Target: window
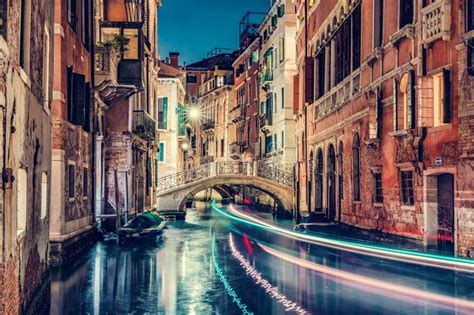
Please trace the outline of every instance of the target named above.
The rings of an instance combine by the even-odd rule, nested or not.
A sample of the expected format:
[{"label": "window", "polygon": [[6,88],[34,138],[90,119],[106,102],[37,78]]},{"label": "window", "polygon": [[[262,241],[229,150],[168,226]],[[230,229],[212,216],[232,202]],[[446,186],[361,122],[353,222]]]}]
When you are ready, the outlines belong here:
[{"label": "window", "polygon": [[50,80],[51,76],[50,65],[50,35],[49,30],[47,26],[45,26],[44,29],[43,52],[43,106],[49,110],[50,108]]},{"label": "window", "polygon": [[165,97],[163,98],[159,98],[158,101],[158,129],[167,129],[168,106],[168,99],[169,98]]},{"label": "window", "polygon": [[413,70],[403,74],[400,81],[394,79],[394,93],[393,91],[394,97],[393,96],[394,105],[393,111],[394,113],[394,131],[407,129],[411,129],[415,128],[415,75]]},{"label": "window", "polygon": [[68,20],[68,22],[70,26],[73,31],[76,31],[77,11],[77,7],[76,0],[67,0]]},{"label": "window", "polygon": [[352,40],[353,46],[352,51],[353,49],[352,60],[352,69],[353,71],[359,68],[360,67],[361,55],[361,5],[359,5],[355,10],[352,17]]},{"label": "window", "polygon": [[42,172],[41,181],[41,219],[42,219],[46,218],[47,214],[48,204],[48,175],[46,172]]},{"label": "window", "polygon": [[164,142],[160,142],[159,144],[158,157],[158,162],[160,163],[164,163],[165,161],[165,144]]},{"label": "window", "polygon": [[127,28],[123,29],[123,36],[127,38],[129,41],[127,45],[127,48],[123,54],[123,58],[126,60],[135,60],[139,59],[139,38],[138,34],[139,30],[135,28]]},{"label": "window", "polygon": [[68,180],[68,197],[71,199],[75,198],[75,165],[73,164],[69,164],[67,168]]},{"label": "window", "polygon": [[265,137],[265,153],[267,154],[272,152],[273,148],[273,143],[272,145],[273,139],[272,135],[270,135]]},{"label": "window", "polygon": [[414,205],[414,199],[413,178],[413,172],[411,171],[401,171],[400,173],[401,197],[402,205]]},{"label": "window", "polygon": [[468,41],[467,56],[467,67],[468,73],[472,76],[474,76],[474,39],[470,39],[472,40]]},{"label": "window", "polygon": [[285,107],[285,98],[284,87],[282,87],[281,90],[281,108],[284,109]]},{"label": "window", "polygon": [[8,9],[8,1],[6,0],[4,0],[0,2],[0,36],[2,36],[5,38],[6,38],[7,30],[7,25],[8,17],[7,19]]},{"label": "window", "polygon": [[383,46],[383,24],[384,4],[384,0],[374,0],[374,13],[373,17],[374,21],[374,26],[373,33],[374,37],[373,40],[374,48],[381,47]]},{"label": "window", "polygon": [[278,105],[277,93],[274,93],[274,112],[277,113]]},{"label": "window", "polygon": [[284,148],[285,144],[285,133],[283,130],[281,133],[281,147]]},{"label": "window", "polygon": [[352,148],[353,157],[353,200],[356,201],[360,201],[360,144],[359,137],[357,133],[355,133],[354,136]]},{"label": "window", "polygon": [[83,197],[87,197],[88,195],[88,187],[89,183],[88,178],[88,170],[89,169],[85,168],[83,170]]},{"label": "window", "polygon": [[279,62],[282,63],[285,59],[285,39],[283,38],[279,38],[279,44],[278,48],[280,53],[279,56]]},{"label": "window", "polygon": [[374,173],[373,176],[373,185],[374,183],[373,189],[374,203],[383,203],[383,191],[382,178],[382,174],[380,173]]},{"label": "window", "polygon": [[434,127],[440,126],[443,125],[443,111],[444,88],[444,84],[443,75],[441,72],[440,74],[434,75],[433,78],[433,109],[434,123]]},{"label": "window", "polygon": [[85,76],[81,74],[74,73],[72,67],[67,67],[67,113],[68,121],[76,125],[82,125],[86,130],[88,125],[90,108],[90,89],[88,89],[85,80]]},{"label": "window", "polygon": [[400,29],[407,25],[411,24],[413,23],[414,15],[414,0],[399,0],[399,27]]},{"label": "window", "polygon": [[89,49],[90,41],[90,36],[89,31],[90,27],[89,6],[89,1],[85,0],[82,0],[82,6],[81,4],[82,14],[82,41],[84,45],[84,46],[87,50]]},{"label": "window", "polygon": [[280,4],[282,5],[278,6],[277,13],[278,17],[280,18],[284,16],[285,14],[285,6],[284,4]]},{"label": "window", "polygon": [[187,75],[186,78],[186,83],[192,84],[196,84],[197,82],[197,76],[195,75]]},{"label": "window", "polygon": [[19,168],[17,176],[17,235],[21,234],[26,229],[27,213],[27,199],[28,186],[27,188],[28,182],[28,174],[26,169]]},{"label": "window", "polygon": [[474,0],[466,0],[466,32],[473,31],[474,29]]},{"label": "window", "polygon": [[224,139],[221,139],[220,141],[221,157],[224,157],[225,149],[224,143]]},{"label": "window", "polygon": [[274,145],[274,150],[278,149],[279,145],[278,147],[278,134],[275,133],[274,136],[273,147]]}]

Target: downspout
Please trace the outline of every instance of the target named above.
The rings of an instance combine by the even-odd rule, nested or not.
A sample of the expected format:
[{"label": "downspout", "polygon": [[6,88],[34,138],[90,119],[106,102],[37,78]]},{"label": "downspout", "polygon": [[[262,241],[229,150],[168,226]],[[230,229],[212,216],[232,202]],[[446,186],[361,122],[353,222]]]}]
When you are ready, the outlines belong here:
[{"label": "downspout", "polygon": [[308,114],[306,100],[306,62],[308,55],[308,7],[307,0],[304,1],[305,33],[305,39],[304,56],[305,54],[304,63],[304,69],[303,73],[304,77],[303,84],[303,101],[305,121],[305,129],[303,143],[304,155],[306,178],[305,184],[306,186],[306,195],[307,211],[309,212],[311,211],[310,206],[310,199],[308,185],[308,170],[307,166],[308,158],[308,152],[307,148],[308,144]]},{"label": "downspout", "polygon": [[[89,26],[90,37],[89,41],[91,58],[90,59],[90,70],[91,74],[90,85],[91,92],[89,93],[90,99],[90,103],[93,109],[92,114],[93,116],[90,130],[92,131],[91,152],[91,184],[93,197],[91,198],[92,202],[92,212],[94,216],[94,222],[96,222],[95,191],[96,184],[95,181],[96,177],[95,162],[96,136],[96,130],[97,109],[95,101],[95,92],[94,94],[95,86],[95,46],[95,32],[91,30],[93,30],[92,19],[88,19]],[[90,16],[95,17],[95,6],[90,4],[90,8],[89,12],[91,12]]]}]

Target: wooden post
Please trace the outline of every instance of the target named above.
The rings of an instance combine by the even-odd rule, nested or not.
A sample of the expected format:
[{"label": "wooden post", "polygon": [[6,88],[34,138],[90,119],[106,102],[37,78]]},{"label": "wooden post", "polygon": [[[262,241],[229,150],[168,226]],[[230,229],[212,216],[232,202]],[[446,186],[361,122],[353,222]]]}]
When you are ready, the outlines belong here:
[{"label": "wooden post", "polygon": [[118,243],[119,239],[119,234],[120,222],[119,203],[119,195],[118,188],[119,190],[118,181],[118,175],[117,170],[114,170],[114,180],[115,192],[115,196],[116,216],[116,226],[117,240]]}]

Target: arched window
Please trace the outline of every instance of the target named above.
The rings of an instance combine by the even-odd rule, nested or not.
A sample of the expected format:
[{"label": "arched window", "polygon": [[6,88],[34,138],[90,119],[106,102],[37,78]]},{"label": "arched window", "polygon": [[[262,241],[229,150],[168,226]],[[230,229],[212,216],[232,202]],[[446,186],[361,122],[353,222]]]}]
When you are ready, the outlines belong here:
[{"label": "arched window", "polygon": [[353,189],[353,200],[356,201],[360,201],[360,144],[359,135],[355,132],[353,139],[352,151],[353,155]]},{"label": "arched window", "polygon": [[315,190],[315,205],[316,211],[321,212],[323,207],[323,154],[321,149],[319,149],[317,153],[316,161],[315,176],[315,185],[316,183]]}]

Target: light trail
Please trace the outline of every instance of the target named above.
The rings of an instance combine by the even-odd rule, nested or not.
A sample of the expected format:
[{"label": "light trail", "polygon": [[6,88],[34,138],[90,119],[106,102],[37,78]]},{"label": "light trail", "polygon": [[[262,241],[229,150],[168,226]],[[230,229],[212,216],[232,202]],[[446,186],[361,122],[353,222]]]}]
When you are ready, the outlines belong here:
[{"label": "light trail", "polygon": [[212,208],[219,213],[230,219],[267,230],[271,231],[275,233],[295,240],[308,242],[322,246],[363,255],[370,256],[412,264],[418,264],[431,267],[465,272],[470,273],[474,273],[474,262],[470,260],[454,257],[449,257],[425,253],[402,250],[378,246],[338,240],[300,233],[276,226],[259,219],[236,210],[231,204],[229,207],[230,211],[233,215],[226,212],[216,206],[215,201],[212,201]]},{"label": "light trail", "polygon": [[240,262],[240,266],[243,268],[247,275],[253,279],[257,285],[260,285],[271,298],[274,299],[285,307],[285,311],[293,311],[300,314],[309,314],[306,310],[300,306],[295,302],[289,299],[275,287],[266,279],[265,280],[262,276],[251,264],[237,249],[234,242],[232,234],[229,234],[229,245],[232,252],[233,257]]},{"label": "light trail", "polygon": [[248,306],[244,303],[242,301],[225,276],[225,275],[218,263],[216,255],[215,243],[216,243],[215,239],[215,235],[213,235],[211,253],[214,267],[219,280],[223,283],[226,293],[232,298],[233,302],[237,305],[244,315],[253,315],[253,312],[247,310]]},{"label": "light trail", "polygon": [[411,300],[415,303],[421,303],[429,301],[437,306],[452,309],[470,314],[474,313],[474,302],[433,293],[413,288],[386,282],[340,270],[328,267],[293,256],[287,254],[268,247],[262,244],[258,244],[265,252],[288,262],[310,270],[342,280],[345,285],[367,289],[381,295],[381,291],[387,292],[400,297]]}]

